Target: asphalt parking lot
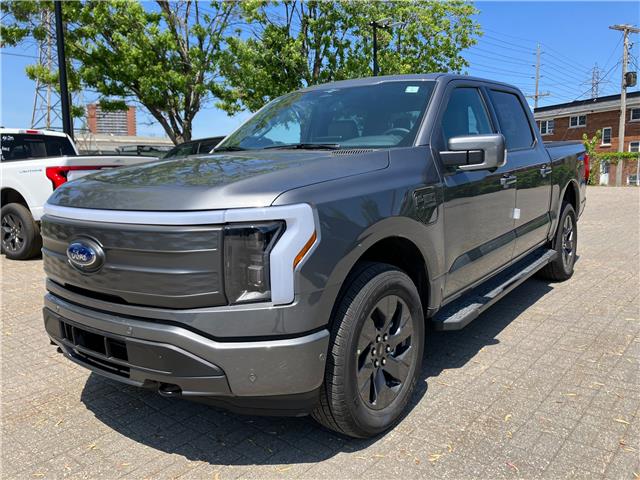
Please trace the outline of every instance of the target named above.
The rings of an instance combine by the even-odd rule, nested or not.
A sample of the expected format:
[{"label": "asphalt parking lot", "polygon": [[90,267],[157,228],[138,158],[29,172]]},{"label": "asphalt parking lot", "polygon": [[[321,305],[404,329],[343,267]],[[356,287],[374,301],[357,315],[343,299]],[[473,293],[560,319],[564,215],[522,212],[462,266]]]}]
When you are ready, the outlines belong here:
[{"label": "asphalt parking lot", "polygon": [[40,260],[13,262],[2,257],[2,478],[186,478],[209,479],[246,478],[486,478],[581,478],[640,479],[640,189],[590,187],[587,209],[579,224],[579,258],[573,279],[559,285],[533,279],[525,283],[461,332],[429,334],[421,379],[408,416],[392,431],[373,440],[350,440],[323,430],[308,418],[271,418],[242,416],[124,386],[100,377],[68,362],[50,346],[42,325],[41,314],[44,277]]}]

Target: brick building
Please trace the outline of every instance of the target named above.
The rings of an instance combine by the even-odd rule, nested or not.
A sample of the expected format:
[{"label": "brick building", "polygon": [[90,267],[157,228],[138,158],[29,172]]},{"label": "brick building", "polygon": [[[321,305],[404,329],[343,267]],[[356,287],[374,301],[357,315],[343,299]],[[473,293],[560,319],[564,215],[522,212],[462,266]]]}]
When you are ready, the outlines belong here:
[{"label": "brick building", "polygon": [[128,109],[123,111],[102,111],[99,105],[95,104],[88,104],[86,109],[87,121],[87,125],[90,132],[94,134],[104,134],[126,136],[136,136],[136,108],[133,106],[128,106]]},{"label": "brick building", "polygon": [[[534,115],[544,141],[581,140],[585,132],[590,139],[600,130],[603,138],[595,150],[599,152],[616,152],[618,148],[619,122],[620,116],[620,95],[612,95],[598,98],[540,107],[534,110]],[[627,109],[625,113],[625,128],[624,151],[640,152],[640,91],[627,92]],[[623,184],[637,183],[638,160],[625,160],[623,169]],[[615,185],[616,165],[602,164],[600,174],[600,184]]]}]

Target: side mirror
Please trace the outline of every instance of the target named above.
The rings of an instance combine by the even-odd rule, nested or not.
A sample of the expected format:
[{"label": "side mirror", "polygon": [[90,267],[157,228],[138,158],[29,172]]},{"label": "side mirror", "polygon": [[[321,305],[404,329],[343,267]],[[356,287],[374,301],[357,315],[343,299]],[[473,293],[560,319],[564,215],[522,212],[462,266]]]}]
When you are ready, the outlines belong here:
[{"label": "side mirror", "polygon": [[489,170],[498,168],[506,164],[506,154],[504,138],[502,134],[486,134],[482,135],[476,135],[452,137],[448,142],[448,151],[440,152],[443,163],[448,166],[456,167],[460,170],[466,171],[477,170]]}]

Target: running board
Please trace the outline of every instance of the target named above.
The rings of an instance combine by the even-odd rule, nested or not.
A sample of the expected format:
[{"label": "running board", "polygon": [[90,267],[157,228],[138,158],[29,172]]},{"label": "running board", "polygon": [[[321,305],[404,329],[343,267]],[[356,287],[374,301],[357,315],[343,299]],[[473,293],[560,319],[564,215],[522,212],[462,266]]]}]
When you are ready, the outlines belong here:
[{"label": "running board", "polygon": [[451,331],[461,329],[477,318],[480,314],[506,295],[549,263],[554,260],[557,254],[556,250],[540,249],[527,256],[493,278],[475,288],[465,295],[442,308],[431,321],[435,330]]}]

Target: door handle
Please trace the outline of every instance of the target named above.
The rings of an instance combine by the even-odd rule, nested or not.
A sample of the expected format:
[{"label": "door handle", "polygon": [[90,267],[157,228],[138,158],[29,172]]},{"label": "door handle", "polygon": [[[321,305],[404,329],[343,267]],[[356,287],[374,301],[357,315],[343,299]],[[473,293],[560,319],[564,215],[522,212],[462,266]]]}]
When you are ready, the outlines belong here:
[{"label": "door handle", "polygon": [[541,173],[542,177],[545,177],[552,172],[552,168],[550,166],[544,165],[540,168],[540,175]]},{"label": "door handle", "polygon": [[502,177],[501,177],[500,181],[501,185],[505,188],[507,188],[511,185],[514,185],[517,181],[517,177],[514,175],[506,175]]}]

